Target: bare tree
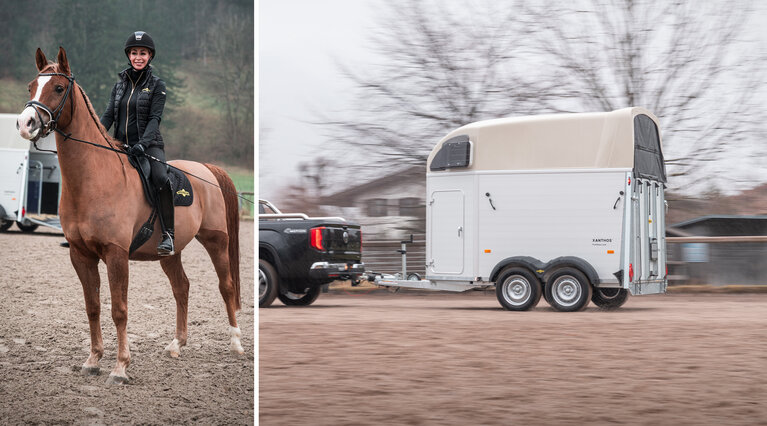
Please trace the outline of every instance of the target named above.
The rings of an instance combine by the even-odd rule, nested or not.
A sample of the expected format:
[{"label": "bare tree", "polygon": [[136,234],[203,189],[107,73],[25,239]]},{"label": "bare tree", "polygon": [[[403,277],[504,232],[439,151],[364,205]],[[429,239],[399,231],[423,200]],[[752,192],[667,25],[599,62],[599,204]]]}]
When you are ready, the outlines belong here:
[{"label": "bare tree", "polygon": [[752,9],[748,4],[717,2],[668,2],[660,0],[577,0],[573,2],[538,2],[534,5],[485,1],[467,2],[447,8],[442,2],[393,2],[382,15],[382,28],[371,43],[386,61],[373,73],[364,75],[348,68],[341,68],[358,86],[358,101],[354,112],[343,114],[343,120],[325,119],[335,143],[364,152],[366,157],[422,164],[436,141],[450,129],[482,119],[529,113],[607,111],[629,106],[644,106],[660,116],[671,176],[693,175],[731,150],[740,148],[764,130],[757,98],[763,75],[760,70],[765,51],[741,35]]},{"label": "bare tree", "polygon": [[217,87],[218,100],[223,109],[226,127],[223,134],[227,136],[228,141],[225,146],[229,159],[236,161],[243,165],[249,165],[253,163],[254,156],[253,129],[254,82],[253,55],[254,50],[253,37],[246,35],[253,34],[253,21],[245,17],[233,15],[224,17],[212,27],[209,33],[209,44],[208,53],[214,57],[214,61],[209,61],[208,66],[212,83]]}]

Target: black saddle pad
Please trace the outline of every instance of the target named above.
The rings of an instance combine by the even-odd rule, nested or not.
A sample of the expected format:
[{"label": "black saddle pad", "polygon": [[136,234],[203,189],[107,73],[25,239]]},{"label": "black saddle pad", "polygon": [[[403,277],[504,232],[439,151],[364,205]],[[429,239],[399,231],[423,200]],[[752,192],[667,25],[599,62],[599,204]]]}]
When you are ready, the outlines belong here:
[{"label": "black saddle pad", "polygon": [[[194,198],[191,184],[184,172],[168,166],[167,174],[171,182],[171,187],[174,193],[174,206],[190,206]],[[155,207],[154,195],[157,191],[150,178],[150,169],[149,160],[145,157],[135,157],[129,156],[129,162],[137,171],[141,179],[145,196],[150,206]]]}]

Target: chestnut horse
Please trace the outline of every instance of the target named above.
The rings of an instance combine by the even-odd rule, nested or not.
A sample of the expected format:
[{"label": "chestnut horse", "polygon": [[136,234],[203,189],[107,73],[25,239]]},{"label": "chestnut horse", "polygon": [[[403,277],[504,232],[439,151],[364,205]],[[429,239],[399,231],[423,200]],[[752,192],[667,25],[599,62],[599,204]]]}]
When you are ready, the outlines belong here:
[{"label": "chestnut horse", "polygon": [[160,258],[155,250],[160,236],[159,223],[148,243],[129,255],[129,249],[133,237],[150,215],[151,209],[144,196],[139,176],[129,163],[125,154],[116,149],[119,144],[107,134],[85,93],[74,81],[64,48],[59,47],[57,63],[49,63],[42,51],[37,48],[36,63],[39,74],[29,85],[31,99],[18,118],[17,126],[22,137],[34,141],[55,130],[61,177],[60,220],[66,239],[70,245],[70,260],[82,284],[91,338],[90,354],[80,371],[87,375],[100,374],[99,361],[104,355],[100,319],[100,278],[98,268],[99,259],[106,264],[111,300],[111,314],[116,327],[118,346],[117,361],[108,378],[107,383],[127,383],[130,354],[127,330],[128,308],[129,260],[158,260],[170,281],[177,308],[175,337],[165,350],[171,357],[178,357],[187,340],[187,312],[189,281],[182,267],[181,251],[194,237],[204,246],[213,262],[228,315],[231,352],[242,354],[241,333],[236,320],[236,313],[240,308],[239,248],[238,241],[239,224],[237,196],[233,183],[223,170],[215,166],[187,161],[173,161],[169,164],[187,173],[193,188],[194,200],[190,207],[176,207],[175,255]]}]

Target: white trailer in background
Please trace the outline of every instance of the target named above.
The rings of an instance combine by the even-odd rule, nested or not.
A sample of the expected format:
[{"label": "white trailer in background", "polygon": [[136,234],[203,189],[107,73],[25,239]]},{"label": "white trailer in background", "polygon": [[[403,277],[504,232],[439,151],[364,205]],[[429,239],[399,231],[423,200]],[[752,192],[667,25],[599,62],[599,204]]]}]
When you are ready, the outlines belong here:
[{"label": "white trailer in background", "polygon": [[33,232],[40,224],[61,231],[58,215],[61,179],[57,154],[45,150],[56,151],[54,135],[42,139],[37,142],[38,149],[31,143],[20,136],[16,126],[17,114],[0,114],[0,231],[6,231],[15,223],[23,232]]},{"label": "white trailer in background", "polygon": [[645,109],[634,107],[603,113],[561,114],[479,121],[452,131],[435,146],[427,160],[426,235],[426,276],[424,280],[410,281],[398,275],[376,276],[375,283],[385,286],[461,291],[495,285],[498,301],[508,310],[527,310],[537,305],[542,294],[552,307],[560,311],[576,311],[585,308],[590,300],[600,307],[615,308],[623,304],[629,295],[664,293],[667,286],[664,189],[666,180],[658,118]]}]

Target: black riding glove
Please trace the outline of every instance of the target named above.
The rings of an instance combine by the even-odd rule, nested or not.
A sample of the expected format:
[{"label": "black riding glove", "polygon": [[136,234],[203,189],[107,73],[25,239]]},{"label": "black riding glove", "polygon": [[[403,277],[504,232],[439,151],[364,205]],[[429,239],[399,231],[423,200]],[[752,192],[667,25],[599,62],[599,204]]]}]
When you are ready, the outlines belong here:
[{"label": "black riding glove", "polygon": [[145,148],[142,144],[138,143],[132,146],[131,146],[129,150],[129,154],[135,156],[143,156],[145,152]]}]

